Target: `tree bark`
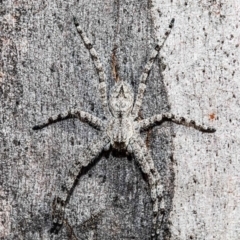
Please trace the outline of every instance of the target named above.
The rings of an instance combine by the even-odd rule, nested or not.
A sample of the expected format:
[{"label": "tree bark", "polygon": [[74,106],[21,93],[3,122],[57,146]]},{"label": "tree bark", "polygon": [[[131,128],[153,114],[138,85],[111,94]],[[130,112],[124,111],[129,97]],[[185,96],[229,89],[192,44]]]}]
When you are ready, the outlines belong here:
[{"label": "tree bark", "polygon": [[201,124],[215,127],[217,131],[213,134],[203,134],[193,129],[167,123],[141,134],[160,174],[164,190],[165,209],[160,226],[161,231],[158,239],[221,239],[238,240],[240,233],[240,198],[239,151],[239,100],[238,95],[239,83],[235,80],[240,77],[239,62],[239,42],[240,37],[238,11],[240,5],[233,0],[227,1],[164,1],[108,0],[30,1],[15,1],[7,0],[0,3],[0,44],[1,48],[0,83],[1,112],[0,143],[0,239],[124,239],[151,239],[152,225],[152,205],[149,186],[141,171],[132,156],[120,156],[111,152],[102,154],[93,165],[84,171],[73,190],[66,208],[64,225],[58,235],[51,237],[50,230],[52,223],[52,204],[54,198],[60,189],[74,160],[81,159],[81,154],[91,141],[101,137],[98,131],[77,120],[68,120],[54,124],[39,131],[33,131],[32,127],[53,115],[75,108],[88,112],[102,119],[104,116],[98,93],[98,76],[88,51],[85,47],[74,25],[73,16],[76,17],[96,49],[103,64],[107,78],[108,92],[117,81],[123,80],[129,83],[136,93],[143,68],[156,42],[164,35],[164,30],[174,16],[175,26],[164,47],[161,51],[148,78],[148,83],[139,119],[167,111],[196,121]]}]

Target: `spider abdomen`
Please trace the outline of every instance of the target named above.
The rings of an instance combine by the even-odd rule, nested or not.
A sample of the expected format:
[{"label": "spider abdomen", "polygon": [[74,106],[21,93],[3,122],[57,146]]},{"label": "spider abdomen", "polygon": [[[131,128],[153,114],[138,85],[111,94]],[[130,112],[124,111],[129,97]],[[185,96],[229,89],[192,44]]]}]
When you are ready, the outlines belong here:
[{"label": "spider abdomen", "polygon": [[111,119],[108,125],[107,132],[108,135],[111,140],[111,145],[112,145],[114,149],[121,150],[123,150],[127,148],[129,141],[132,136],[134,132],[134,124],[132,119],[130,118],[115,118]]}]

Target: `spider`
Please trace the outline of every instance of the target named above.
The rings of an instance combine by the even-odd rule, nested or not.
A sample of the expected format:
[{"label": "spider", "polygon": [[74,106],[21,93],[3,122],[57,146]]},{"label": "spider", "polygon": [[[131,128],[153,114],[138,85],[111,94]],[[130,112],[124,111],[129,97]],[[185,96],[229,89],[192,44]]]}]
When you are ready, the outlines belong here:
[{"label": "spider", "polygon": [[206,132],[210,133],[215,132],[215,129],[197,124],[193,120],[188,120],[182,117],[177,117],[170,113],[162,113],[143,120],[138,120],[138,115],[142,102],[146,86],[146,81],[152,67],[153,63],[168,37],[174,24],[174,19],[172,19],[168,28],[161,42],[157,43],[145,66],[141,76],[137,94],[134,102],[134,93],[132,87],[127,83],[123,81],[119,80],[111,90],[108,100],[106,88],[106,79],[103,68],[97,53],[92,44],[80,26],[76,19],[74,19],[75,26],[91,56],[99,77],[99,88],[100,96],[105,116],[107,120],[102,120],[84,111],[73,109],[55,116],[51,117],[45,122],[33,127],[33,130],[38,130],[60,121],[72,118],[76,118],[83,122],[87,122],[92,127],[102,132],[102,136],[100,140],[91,144],[83,153],[81,159],[77,160],[69,170],[67,179],[65,181],[58,196],[56,196],[53,202],[53,226],[51,230],[52,233],[58,233],[64,221],[64,213],[67,202],[73,189],[75,183],[83,168],[88,166],[92,162],[100,155],[103,150],[108,151],[111,147],[118,151],[130,154],[134,157],[144,175],[145,175],[150,188],[150,194],[153,205],[153,232],[152,237],[156,237],[159,233],[158,218],[161,213],[159,206],[163,207],[163,188],[160,182],[160,176],[156,168],[149,152],[144,142],[140,136],[140,132],[161,124],[166,121],[170,121],[179,124],[194,128],[202,132]]}]

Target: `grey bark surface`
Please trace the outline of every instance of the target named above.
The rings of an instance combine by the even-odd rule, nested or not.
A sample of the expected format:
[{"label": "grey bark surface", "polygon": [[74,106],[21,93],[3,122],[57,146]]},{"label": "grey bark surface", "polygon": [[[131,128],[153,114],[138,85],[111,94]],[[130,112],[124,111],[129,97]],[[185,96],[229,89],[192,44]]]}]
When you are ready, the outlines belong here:
[{"label": "grey bark surface", "polygon": [[[0,112],[0,239],[50,239],[50,230],[52,222],[52,204],[74,160],[80,158],[83,151],[91,141],[100,138],[98,131],[77,120],[66,120],[35,132],[31,128],[46,118],[76,107],[104,119],[103,110],[99,99],[97,74],[90,56],[74,26],[73,16],[77,17],[83,29],[94,44],[106,71],[108,90],[120,79],[127,81],[137,92],[140,75],[155,42],[163,36],[163,31],[173,16],[177,20],[174,29],[155,63],[150,75],[139,119],[144,118],[166,111],[192,119],[199,123],[214,126],[218,131],[214,134],[204,134],[192,129],[165,123],[160,127],[156,127],[142,136],[160,174],[164,190],[165,212],[161,225],[160,239],[221,239],[238,240],[240,233],[240,218],[239,131],[239,53],[240,36],[238,15],[239,3],[233,0],[227,1],[124,1],[71,0],[67,1],[7,1],[0,1]],[[133,158],[112,153],[104,154],[80,176],[67,205],[64,225],[55,239],[150,239],[152,227],[152,204],[148,184]]]}]

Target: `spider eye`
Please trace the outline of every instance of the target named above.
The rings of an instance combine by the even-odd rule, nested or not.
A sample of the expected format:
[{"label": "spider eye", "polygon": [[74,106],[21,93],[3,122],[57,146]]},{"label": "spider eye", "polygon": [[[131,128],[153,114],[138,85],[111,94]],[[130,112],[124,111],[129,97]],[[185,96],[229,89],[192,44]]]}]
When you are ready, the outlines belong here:
[{"label": "spider eye", "polygon": [[123,86],[122,85],[119,91],[119,93],[117,97],[117,98],[122,97],[126,98],[126,97]]}]

